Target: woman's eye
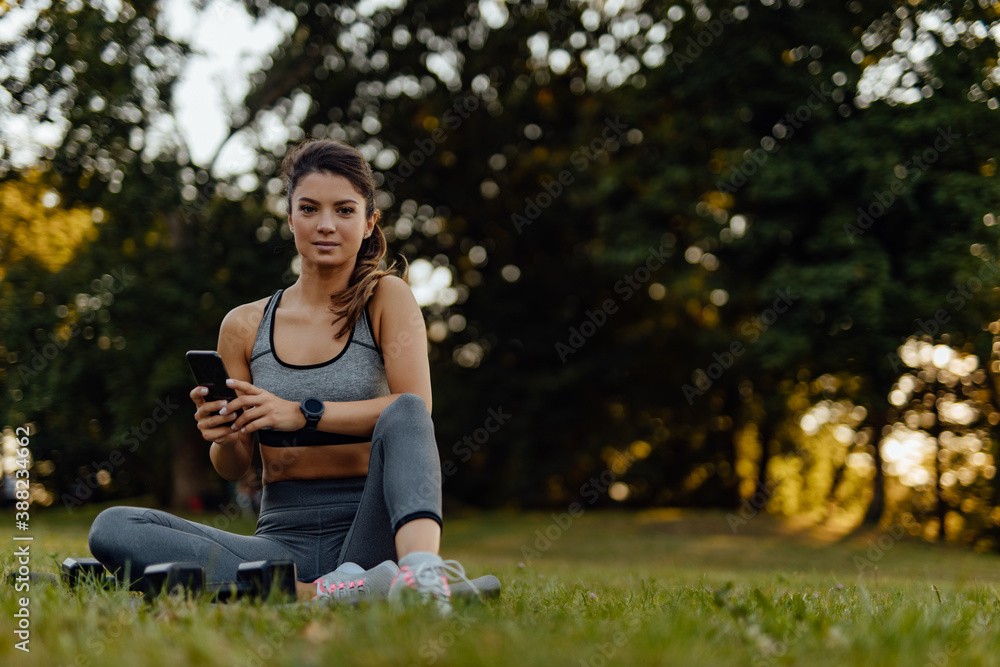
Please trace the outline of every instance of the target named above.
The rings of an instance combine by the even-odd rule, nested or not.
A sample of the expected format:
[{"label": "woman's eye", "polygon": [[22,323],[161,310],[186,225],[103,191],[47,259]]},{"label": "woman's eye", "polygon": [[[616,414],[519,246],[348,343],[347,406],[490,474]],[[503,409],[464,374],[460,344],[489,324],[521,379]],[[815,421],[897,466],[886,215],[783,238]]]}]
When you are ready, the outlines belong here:
[{"label": "woman's eye", "polygon": [[304,212],[308,212],[306,213],[313,212],[316,208],[310,205],[304,205],[299,208]]},{"label": "woman's eye", "polygon": [[354,210],[353,208],[349,207],[343,207],[339,209],[339,212],[344,215],[349,215],[353,214]]}]

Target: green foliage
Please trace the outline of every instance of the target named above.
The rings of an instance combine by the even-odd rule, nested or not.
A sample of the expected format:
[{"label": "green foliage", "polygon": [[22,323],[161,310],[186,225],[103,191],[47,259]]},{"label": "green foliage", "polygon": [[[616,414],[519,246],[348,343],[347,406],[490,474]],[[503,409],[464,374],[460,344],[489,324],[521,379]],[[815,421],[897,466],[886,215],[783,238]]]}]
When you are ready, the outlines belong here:
[{"label": "green foliage", "polygon": [[[482,514],[451,521],[444,537],[444,554],[459,558],[470,574],[495,573],[504,586],[501,598],[484,606],[459,605],[449,621],[417,609],[398,616],[385,604],[352,609],[311,608],[307,605],[213,604],[198,600],[164,599],[148,605],[122,591],[68,590],[38,586],[31,588],[31,653],[23,655],[5,641],[0,652],[6,663],[102,665],[225,665],[416,664],[423,665],[682,664],[717,665],[990,664],[999,646],[993,626],[999,615],[996,557],[902,540],[885,542],[883,533],[860,536],[826,546],[801,536],[793,539],[767,517],[756,517],[733,535],[722,512],[679,513],[669,518],[594,512],[578,518],[539,560],[522,569],[516,563],[519,546],[552,520],[543,513],[528,513],[516,517]],[[63,513],[37,513],[33,520],[32,569],[53,572],[64,557],[85,552],[90,510],[68,519]],[[18,596],[7,586],[0,589],[1,629],[10,633]],[[859,577],[855,562],[872,558],[880,568],[876,580],[870,567]],[[4,574],[15,564],[8,551],[0,562]],[[248,523],[235,528],[249,533],[254,525]]]},{"label": "green foliage", "polygon": [[[287,280],[287,258],[280,256],[281,237],[262,244],[252,232],[265,216],[256,200],[218,197],[205,171],[188,168],[187,152],[156,127],[189,50],[155,31],[157,7],[146,5],[142,13],[127,5],[117,17],[87,5],[77,11],[61,4],[43,11],[23,40],[36,50],[26,82],[12,76],[4,83],[17,101],[11,110],[27,113],[27,100],[36,100],[54,117],[66,116],[71,128],[61,146],[44,154],[45,182],[58,191],[64,207],[92,207],[102,211],[98,237],[80,247],[76,258],[56,275],[31,264],[11,264],[4,285],[0,334],[9,353],[3,374],[5,423],[16,425],[34,422],[33,458],[54,461],[54,474],[42,481],[68,506],[108,494],[131,495],[153,490],[164,502],[187,502],[172,495],[178,480],[167,473],[183,442],[197,437],[189,418],[191,378],[182,354],[192,348],[214,348],[223,315],[250,295],[259,299]],[[125,464],[111,467],[112,481],[94,490],[96,473],[113,451],[125,456]],[[70,326],[73,333],[49,349],[52,334]],[[44,67],[46,57],[74,65],[70,70]],[[193,194],[183,188],[199,179]]]},{"label": "green foliage", "polygon": [[[908,48],[916,9],[900,2],[669,5],[649,2],[611,17],[579,5],[507,3],[508,21],[492,28],[476,3],[420,2],[369,10],[284,1],[247,4],[257,17],[275,8],[295,13],[297,22],[232,118],[231,132],[258,143],[256,192],[244,192],[166,140],[158,158],[143,157],[189,50],[155,31],[155,6],[111,17],[91,8],[52,7],[24,39],[49,44],[32,61],[27,82],[9,76],[4,84],[24,114],[33,108],[26,96],[56,100],[73,126],[62,145],[46,155],[49,180],[67,205],[99,206],[108,213],[100,235],[59,275],[13,265],[4,280],[2,334],[8,355],[1,407],[8,423],[36,422],[41,455],[58,459],[52,488],[65,489],[94,451],[109,451],[167,395],[182,403],[190,382],[180,354],[190,347],[211,347],[224,312],[288,283],[290,251],[277,232],[282,216],[266,190],[285,150],[260,139],[265,120],[286,123],[291,141],[306,135],[340,138],[360,147],[380,170],[391,250],[410,259],[425,258],[451,271],[456,300],[427,306],[441,458],[456,465],[445,492],[478,505],[542,506],[584,500],[603,478],[593,505],[611,505],[609,479],[626,505],[735,505],[767,480],[770,456],[798,454],[796,422],[810,406],[800,397],[850,401],[865,408],[868,438],[844,452],[831,474],[830,502],[846,505],[839,482],[858,483],[844,468],[851,453],[866,453],[876,462],[874,515],[881,513],[880,433],[892,418],[886,398],[901,369],[894,352],[907,336],[925,331],[988,355],[991,343],[982,326],[996,317],[996,274],[959,302],[956,290],[994,259],[999,227],[983,220],[1000,210],[994,100],[995,45],[971,27],[955,39],[940,30],[923,35],[938,47],[925,62],[904,62],[905,77],[873,97],[868,76]],[[40,379],[23,385],[16,368],[58,323],[54,308],[67,305],[93,280],[119,265],[136,274],[91,338],[75,337]],[[137,452],[124,493],[148,486],[168,495],[160,469],[193,427],[182,409]],[[995,25],[995,9],[922,3],[920,11],[947,10],[954,20]],[[511,414],[503,426],[473,447],[491,409]],[[85,63],[65,83],[44,61]],[[759,460],[740,459],[741,438],[758,438]],[[155,84],[146,96],[127,81],[145,71]],[[893,97],[906,87],[922,96],[912,104]],[[95,350],[103,336],[122,344]],[[124,56],[107,55],[112,40]]]}]

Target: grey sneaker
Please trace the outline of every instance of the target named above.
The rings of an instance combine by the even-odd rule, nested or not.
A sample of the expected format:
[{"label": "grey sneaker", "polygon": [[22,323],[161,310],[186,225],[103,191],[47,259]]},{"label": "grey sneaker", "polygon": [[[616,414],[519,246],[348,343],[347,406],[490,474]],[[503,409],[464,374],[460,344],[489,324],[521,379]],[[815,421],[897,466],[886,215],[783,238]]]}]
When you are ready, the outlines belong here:
[{"label": "grey sneaker", "polygon": [[389,600],[398,610],[411,603],[424,604],[433,603],[441,616],[447,616],[452,612],[451,591],[448,582],[448,578],[464,582],[471,592],[478,595],[478,591],[465,575],[464,568],[455,560],[444,561],[436,554],[428,552],[414,552],[400,559],[400,569],[389,591]]},{"label": "grey sneaker", "polygon": [[501,584],[497,577],[493,575],[484,575],[466,582],[460,581],[450,585],[452,599],[472,599],[484,602],[488,599],[495,599],[500,597],[501,591]]},{"label": "grey sneaker", "polygon": [[387,598],[391,585],[399,571],[398,566],[392,560],[387,560],[366,572],[353,563],[346,563],[334,571],[315,580],[317,591],[311,601],[328,604],[356,604],[364,599],[379,600]]}]

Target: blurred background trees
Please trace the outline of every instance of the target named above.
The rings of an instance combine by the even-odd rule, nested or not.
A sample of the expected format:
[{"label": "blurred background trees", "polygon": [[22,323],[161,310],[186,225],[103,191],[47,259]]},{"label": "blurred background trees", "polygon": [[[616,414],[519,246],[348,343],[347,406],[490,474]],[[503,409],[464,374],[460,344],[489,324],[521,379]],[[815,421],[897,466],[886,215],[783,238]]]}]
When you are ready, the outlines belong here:
[{"label": "blurred background trees", "polygon": [[[637,2],[308,3],[256,1],[245,6],[253,18],[285,25],[285,38],[251,78],[250,92],[230,110],[229,144],[199,163],[171,122],[176,84],[194,56],[191,46],[167,35],[158,4],[61,3],[33,9],[39,17],[2,47],[4,113],[50,127],[53,139],[25,161],[8,131],[1,160],[0,408],[9,427],[32,422],[37,501],[57,505],[150,492],[176,507],[223,497],[190,418],[185,349],[215,347],[219,323],[228,309],[293,283],[297,266],[284,219],[277,169],[287,146],[307,136],[337,138],[358,146],[379,172],[390,250],[410,260],[410,281],[426,315],[435,386],[435,419],[449,497],[477,506],[564,506],[569,503],[733,507],[763,489],[771,511],[844,525],[908,515],[925,535],[994,548],[999,515],[996,478],[998,266],[997,3]],[[235,168],[226,156],[237,143],[252,156]],[[492,433],[485,428],[491,410],[510,416]]]}]

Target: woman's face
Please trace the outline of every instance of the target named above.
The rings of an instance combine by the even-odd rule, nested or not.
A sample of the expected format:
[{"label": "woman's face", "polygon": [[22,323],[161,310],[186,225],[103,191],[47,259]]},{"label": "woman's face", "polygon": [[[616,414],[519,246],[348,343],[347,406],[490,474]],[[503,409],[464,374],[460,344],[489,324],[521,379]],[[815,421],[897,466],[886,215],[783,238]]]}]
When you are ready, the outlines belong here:
[{"label": "woman's face", "polygon": [[289,214],[289,225],[294,235],[296,248],[305,263],[332,267],[354,262],[364,238],[371,233],[377,218],[377,213],[370,219],[365,218],[365,199],[345,177],[324,172],[312,172],[301,178],[291,197],[291,210]]}]

